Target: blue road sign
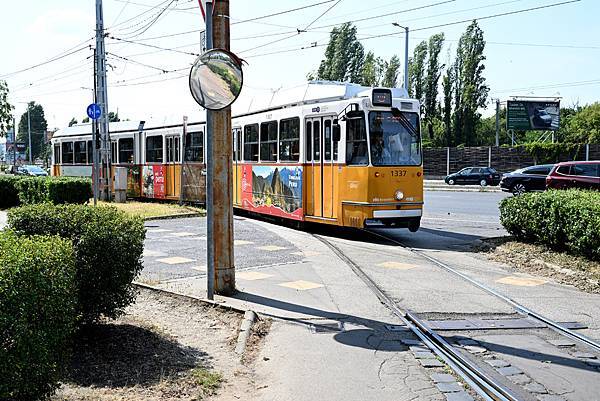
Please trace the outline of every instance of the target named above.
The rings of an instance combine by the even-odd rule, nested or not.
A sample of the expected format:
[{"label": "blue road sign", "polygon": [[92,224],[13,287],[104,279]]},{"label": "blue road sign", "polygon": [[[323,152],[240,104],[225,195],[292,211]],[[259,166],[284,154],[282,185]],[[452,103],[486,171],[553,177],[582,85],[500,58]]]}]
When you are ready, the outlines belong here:
[{"label": "blue road sign", "polygon": [[101,115],[102,114],[100,106],[98,104],[92,103],[87,108],[87,115],[93,120],[97,120]]}]

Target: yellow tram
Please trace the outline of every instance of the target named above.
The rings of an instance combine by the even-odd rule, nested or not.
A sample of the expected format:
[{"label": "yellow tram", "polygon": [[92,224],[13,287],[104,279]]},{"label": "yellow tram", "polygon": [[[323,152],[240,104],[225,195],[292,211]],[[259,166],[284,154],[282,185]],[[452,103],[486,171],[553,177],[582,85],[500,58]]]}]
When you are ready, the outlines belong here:
[{"label": "yellow tram", "polygon": [[[397,88],[372,88],[346,83],[316,81],[289,90],[277,92],[264,103],[256,105],[255,110],[233,117],[233,193],[234,207],[254,212],[294,220],[355,227],[361,227],[376,222],[408,228],[413,232],[419,228],[423,205],[423,173],[418,100],[409,99],[405,90]],[[161,126],[147,122],[141,131],[138,122],[110,123],[112,167],[127,167],[128,177],[127,197],[205,202],[205,122],[189,123],[184,138],[182,125]],[[90,124],[81,124],[58,131],[53,138],[53,175],[91,176],[92,146]]]}]

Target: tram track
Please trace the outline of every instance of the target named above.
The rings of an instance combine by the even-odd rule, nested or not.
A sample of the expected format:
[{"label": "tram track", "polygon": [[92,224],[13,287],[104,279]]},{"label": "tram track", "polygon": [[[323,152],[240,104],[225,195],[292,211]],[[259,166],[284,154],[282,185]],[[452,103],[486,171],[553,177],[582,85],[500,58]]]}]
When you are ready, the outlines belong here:
[{"label": "tram track", "polygon": [[[347,256],[343,250],[331,240],[319,234],[311,234],[323,243],[351,268],[356,275],[361,279],[387,308],[405,324],[418,338],[452,369],[477,393],[485,400],[505,401],[521,399],[513,391],[502,384],[471,360],[466,357],[443,337],[430,327],[427,322],[411,311],[403,308],[391,297],[384,290],[366,271],[363,267]],[[537,321],[559,334],[600,352],[600,345],[597,341],[575,332],[571,329],[530,309],[507,296],[486,285],[479,282],[442,261],[424,252],[387,235],[369,230],[363,228],[360,232],[397,245],[423,259],[509,305],[518,314]]]},{"label": "tram track", "polygon": [[321,235],[311,234],[324,244],[345,263],[349,266],[352,270],[370,289],[387,308],[397,317],[429,348],[453,370],[476,392],[485,400],[492,401],[516,401],[520,400],[514,393],[495,380],[460,353],[440,335],[427,326],[425,322],[412,312],[400,308],[394,300],[386,294],[384,290],[356,263],[351,259],[336,245]]}]

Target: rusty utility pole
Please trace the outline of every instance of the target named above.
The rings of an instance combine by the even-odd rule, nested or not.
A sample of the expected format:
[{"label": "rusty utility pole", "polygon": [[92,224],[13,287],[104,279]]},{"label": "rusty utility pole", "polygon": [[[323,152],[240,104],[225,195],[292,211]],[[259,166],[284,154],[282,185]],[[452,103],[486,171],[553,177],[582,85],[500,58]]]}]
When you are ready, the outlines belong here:
[{"label": "rusty utility pole", "polygon": [[[212,131],[207,138],[213,142],[207,146],[208,160],[213,162],[207,168],[207,204],[208,242],[208,264],[214,264],[214,292],[223,295],[231,295],[235,290],[235,274],[233,240],[233,225],[232,172],[233,148],[231,106],[219,111],[207,111],[207,119],[212,127]],[[212,47],[230,50],[230,33],[229,0],[216,0],[214,4],[214,9],[212,25]]]}]

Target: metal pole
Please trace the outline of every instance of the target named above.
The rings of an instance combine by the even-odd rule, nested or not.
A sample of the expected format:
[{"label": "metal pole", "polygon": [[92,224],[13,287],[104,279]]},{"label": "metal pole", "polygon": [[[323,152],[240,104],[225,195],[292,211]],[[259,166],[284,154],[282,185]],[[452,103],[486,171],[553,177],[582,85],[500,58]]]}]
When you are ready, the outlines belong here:
[{"label": "metal pole", "polygon": [[496,99],[496,129],[495,146],[499,147],[499,118],[500,100],[498,99]]},{"label": "metal pole", "polygon": [[16,140],[17,135],[17,131],[16,120],[13,116],[13,136],[12,141],[13,161],[13,165],[16,165],[16,144],[17,138]]},{"label": "metal pole", "polygon": [[408,49],[409,43],[409,28],[405,26],[405,58],[404,79],[404,86],[407,92],[408,92],[409,88],[409,75],[408,77],[409,63]]},{"label": "metal pole", "polygon": [[30,164],[33,164],[32,151],[32,147],[33,145],[31,139],[31,135],[30,116],[30,108],[28,103],[27,106],[28,126],[28,131],[29,151],[29,158]]},{"label": "metal pole", "polygon": [[102,113],[98,123],[102,142],[101,149],[101,155],[103,179],[102,198],[110,201],[111,196],[109,182],[110,176],[111,154],[108,117],[107,82],[106,77],[106,58],[104,38],[103,11],[102,0],[96,0],[96,22],[97,82],[97,99]]},{"label": "metal pole", "polygon": [[[207,157],[206,164],[207,171],[206,188],[207,229],[207,298],[213,301],[214,297],[215,267],[215,262],[214,258],[215,250],[214,221],[215,217],[213,193],[214,183],[213,134],[213,112],[207,109],[206,136]],[[213,5],[213,1],[206,1],[206,7],[205,11],[206,15],[206,49],[207,51],[213,48],[213,32],[212,25]]]},{"label": "metal pole", "polygon": [[[92,120],[92,160],[93,164],[92,169],[93,189],[94,205],[95,207],[97,205],[98,193],[98,151],[97,147],[98,127],[96,120]],[[97,103],[97,56],[96,49],[94,49],[94,82],[93,103]]]},{"label": "metal pole", "polygon": [[[223,295],[232,295],[235,290],[235,274],[233,240],[233,199],[232,195],[233,181],[232,169],[233,151],[233,143],[231,113],[231,107],[218,111],[210,112],[207,120],[211,125],[210,138],[213,142],[209,146],[210,151],[208,161],[212,162],[212,169],[208,187],[212,187],[210,193],[212,202],[208,206],[212,215],[211,230],[212,238],[208,237],[208,242],[211,243],[214,261],[214,292]],[[215,19],[212,25],[212,43],[215,47],[229,50],[230,44],[229,0],[214,1]],[[207,17],[213,13],[211,8],[209,12],[207,1]]]}]

